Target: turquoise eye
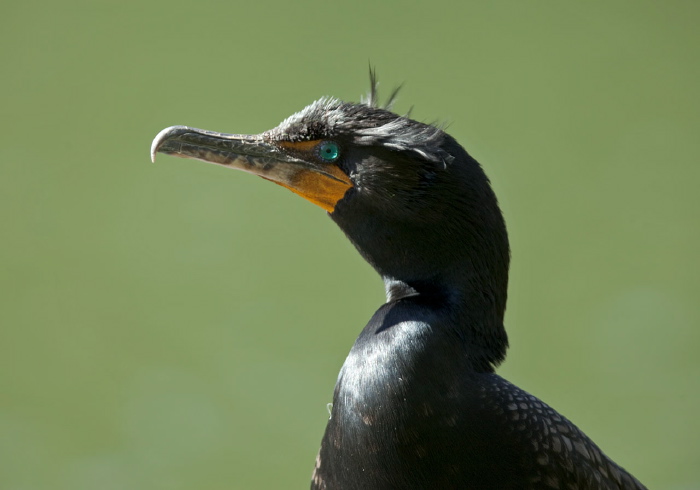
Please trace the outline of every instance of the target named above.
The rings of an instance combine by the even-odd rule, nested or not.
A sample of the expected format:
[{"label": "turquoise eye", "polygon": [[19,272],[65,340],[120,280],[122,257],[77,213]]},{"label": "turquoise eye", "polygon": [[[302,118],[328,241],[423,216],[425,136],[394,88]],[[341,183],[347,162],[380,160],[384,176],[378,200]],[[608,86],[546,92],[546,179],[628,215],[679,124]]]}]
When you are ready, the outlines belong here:
[{"label": "turquoise eye", "polygon": [[338,159],[340,155],[340,149],[337,143],[330,141],[326,141],[321,143],[318,147],[318,153],[321,159],[327,162],[332,162]]}]

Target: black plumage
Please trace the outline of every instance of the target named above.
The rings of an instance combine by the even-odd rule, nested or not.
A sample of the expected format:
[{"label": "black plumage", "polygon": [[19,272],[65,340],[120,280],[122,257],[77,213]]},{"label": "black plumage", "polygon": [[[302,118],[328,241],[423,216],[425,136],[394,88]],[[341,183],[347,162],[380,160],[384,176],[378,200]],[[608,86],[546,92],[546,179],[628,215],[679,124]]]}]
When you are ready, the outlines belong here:
[{"label": "black plumage", "polygon": [[643,489],[643,485],[601,452],[576,426],[541,401],[496,375],[493,370],[506,357],[507,337],[503,323],[508,283],[509,249],[506,228],[493,191],[480,165],[449,135],[441,129],[396,114],[378,104],[374,79],[369,99],[359,105],[325,97],[285,120],[276,128],[257,136],[227,135],[181,126],[165,129],[156,139],[151,150],[231,166],[262,176],[288,188],[326,209],[357,249],[385,280],[387,301],[370,320],[351,349],[337,380],[331,413],[314,470],[311,489],[427,489],[446,488],[493,489]]}]

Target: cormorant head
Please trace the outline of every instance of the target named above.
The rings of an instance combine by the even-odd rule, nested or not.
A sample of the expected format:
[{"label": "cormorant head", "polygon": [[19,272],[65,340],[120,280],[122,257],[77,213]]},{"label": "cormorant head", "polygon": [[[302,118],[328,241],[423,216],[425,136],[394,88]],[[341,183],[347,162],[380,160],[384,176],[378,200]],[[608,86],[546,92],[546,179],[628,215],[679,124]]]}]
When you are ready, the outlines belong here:
[{"label": "cormorant head", "polygon": [[362,103],[348,103],[332,98],[322,98],[286,119],[277,127],[258,135],[231,135],[181,126],[168,127],[156,137],[152,146],[152,158],[158,152],[220,164],[253,173],[286,187],[326,210],[366,259],[384,277],[389,300],[411,295],[422,294],[461,308],[477,330],[482,329],[481,341],[498,348],[490,356],[490,363],[498,363],[504,356],[507,343],[502,323],[506,298],[509,252],[506,230],[495,196],[481,167],[454,139],[438,127],[400,116],[377,104],[374,80],[370,97]]}]

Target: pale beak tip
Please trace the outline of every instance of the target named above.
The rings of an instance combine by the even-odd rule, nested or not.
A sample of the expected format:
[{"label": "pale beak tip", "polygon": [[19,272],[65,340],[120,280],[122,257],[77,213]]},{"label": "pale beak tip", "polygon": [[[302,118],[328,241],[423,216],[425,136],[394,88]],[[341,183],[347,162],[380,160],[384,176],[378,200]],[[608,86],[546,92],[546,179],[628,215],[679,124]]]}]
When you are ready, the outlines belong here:
[{"label": "pale beak tip", "polygon": [[166,139],[174,130],[178,130],[185,127],[183,126],[172,126],[164,129],[159,132],[153,140],[151,145],[150,152],[151,161],[155,164],[156,155],[159,148]]}]

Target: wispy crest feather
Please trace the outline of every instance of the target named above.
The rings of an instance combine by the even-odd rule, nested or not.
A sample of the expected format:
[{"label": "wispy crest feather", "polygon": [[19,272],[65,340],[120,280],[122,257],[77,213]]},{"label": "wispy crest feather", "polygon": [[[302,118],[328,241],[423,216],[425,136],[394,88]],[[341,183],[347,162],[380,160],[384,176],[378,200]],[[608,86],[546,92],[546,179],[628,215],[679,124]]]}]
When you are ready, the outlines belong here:
[{"label": "wispy crest feather", "polygon": [[362,103],[374,108],[379,108],[387,110],[391,110],[403,85],[404,84],[399,85],[393,89],[385,104],[380,107],[379,98],[379,93],[378,86],[379,84],[375,68],[369,65],[370,89],[369,93],[361,98]]}]

